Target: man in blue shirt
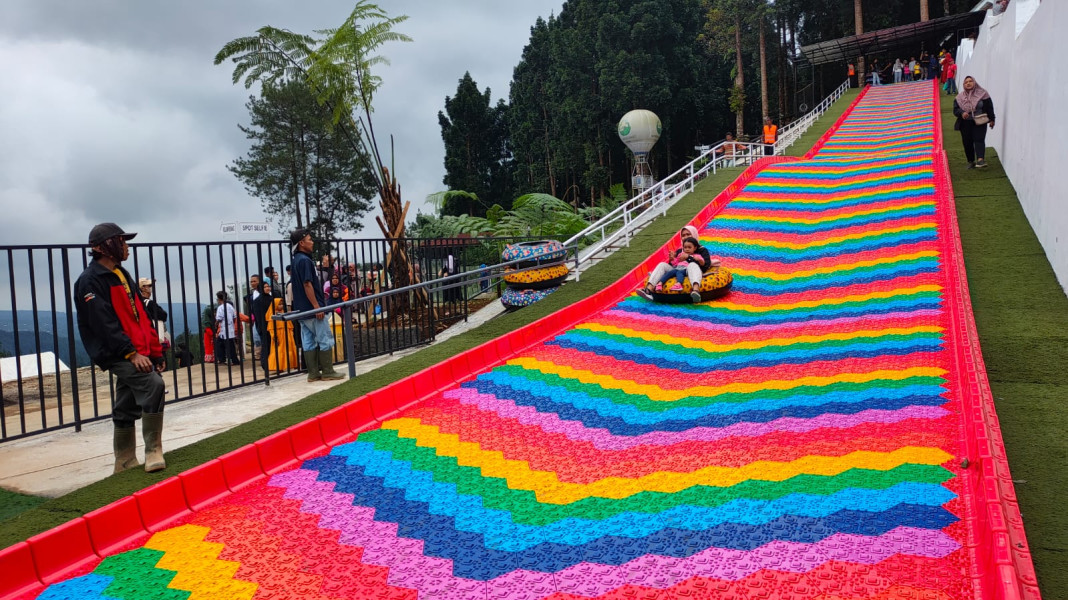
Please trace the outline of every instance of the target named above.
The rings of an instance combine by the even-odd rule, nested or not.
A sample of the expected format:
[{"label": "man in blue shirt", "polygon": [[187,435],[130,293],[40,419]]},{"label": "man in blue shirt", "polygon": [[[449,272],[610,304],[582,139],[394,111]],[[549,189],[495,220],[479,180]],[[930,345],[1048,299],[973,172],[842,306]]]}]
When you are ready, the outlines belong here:
[{"label": "man in blue shirt", "polygon": [[[306,229],[295,229],[290,236],[290,244],[293,255],[292,270],[293,311],[302,312],[317,309],[325,305],[323,289],[318,277],[316,267],[311,255],[314,244],[310,231]],[[329,321],[323,313],[317,313],[315,317],[299,321],[301,336],[301,342],[308,371],[308,381],[335,380],[345,378],[342,374],[335,371],[333,367],[333,357],[334,335]]]}]

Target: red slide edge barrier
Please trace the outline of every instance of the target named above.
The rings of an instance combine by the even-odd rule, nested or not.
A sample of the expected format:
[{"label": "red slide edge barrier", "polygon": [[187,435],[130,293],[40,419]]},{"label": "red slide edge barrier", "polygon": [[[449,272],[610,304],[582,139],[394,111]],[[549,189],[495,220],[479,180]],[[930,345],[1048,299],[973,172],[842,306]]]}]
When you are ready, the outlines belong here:
[{"label": "red slide edge barrier", "polygon": [[[337,433],[336,411],[344,415],[351,434],[338,439],[349,439],[398,413],[486,370],[503,363],[634,291],[667,250],[679,242],[677,233],[647,259],[605,289],[508,334],[497,338],[266,438],[240,448],[64,524],[0,551],[0,600],[22,595],[87,568],[106,554],[124,550],[151,532],[157,531],[225,497],[332,447],[323,439]],[[700,226],[714,217],[764,168],[778,163],[801,160],[795,157],[776,156],[758,159],[688,223]],[[116,522],[131,517],[135,510],[140,520],[128,531],[102,533],[85,522],[93,515],[91,522]],[[837,128],[864,94],[860,93],[833,128]],[[5,575],[10,572],[19,574],[13,578]],[[325,427],[320,420],[330,419]]]},{"label": "red slide edge barrier", "polygon": [[[936,191],[940,197],[942,228],[947,234],[941,242],[949,285],[945,295],[955,349],[956,375],[962,410],[962,436],[969,465],[962,475],[966,513],[963,517],[969,523],[965,551],[971,554],[971,561],[975,568],[969,574],[980,597],[1001,600],[1038,600],[1041,596],[1009,468],[994,402],[982,355],[969,292],[955,206],[955,199],[949,174],[947,156],[941,146],[936,146],[933,156]],[[940,124],[940,110],[936,87],[935,99],[936,121]]]}]

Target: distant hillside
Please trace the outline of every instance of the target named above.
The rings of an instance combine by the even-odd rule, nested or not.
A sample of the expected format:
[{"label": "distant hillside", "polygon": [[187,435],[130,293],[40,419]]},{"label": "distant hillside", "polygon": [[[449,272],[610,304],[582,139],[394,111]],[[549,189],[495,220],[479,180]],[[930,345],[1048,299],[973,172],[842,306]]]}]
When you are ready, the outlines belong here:
[{"label": "distant hillside", "polygon": [[[66,365],[71,365],[69,339],[61,334],[58,339],[58,350],[55,346],[55,340],[50,332],[41,334],[41,347],[39,351],[36,347],[33,330],[20,328],[19,335],[18,355],[28,355],[42,352],[53,351]],[[13,331],[0,329],[0,352],[12,356],[16,355],[15,335]],[[75,343],[75,351],[78,366],[89,365],[89,358],[76,332]]]}]

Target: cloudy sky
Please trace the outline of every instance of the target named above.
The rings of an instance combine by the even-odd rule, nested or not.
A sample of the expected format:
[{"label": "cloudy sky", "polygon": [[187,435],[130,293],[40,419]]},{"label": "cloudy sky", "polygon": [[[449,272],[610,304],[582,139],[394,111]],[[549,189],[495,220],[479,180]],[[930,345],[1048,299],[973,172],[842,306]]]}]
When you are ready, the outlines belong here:
[{"label": "cloudy sky", "polygon": [[[115,0],[3,0],[0,10],[0,133],[0,244],[83,243],[92,224],[110,220],[141,234],[138,241],[218,241],[220,222],[265,220],[258,199],[250,197],[225,166],[248,148],[236,125],[248,121],[244,105],[250,92],[231,84],[231,66],[211,64],[216,51],[226,42],[268,24],[301,32],[338,25],[352,9],[352,0],[298,2],[279,0],[190,0],[178,2]],[[382,51],[393,63],[380,69],[385,83],[376,100],[376,131],[393,133],[396,141],[396,163],[404,198],[419,209],[426,195],[442,189],[444,149],[436,116],[466,70],[496,98],[506,97],[512,72],[536,18],[558,12],[563,0],[450,0],[381,0],[379,4],[392,15],[406,14],[411,18],[397,29],[415,38],[412,43],[387,46]],[[360,237],[380,236],[371,213]]]}]

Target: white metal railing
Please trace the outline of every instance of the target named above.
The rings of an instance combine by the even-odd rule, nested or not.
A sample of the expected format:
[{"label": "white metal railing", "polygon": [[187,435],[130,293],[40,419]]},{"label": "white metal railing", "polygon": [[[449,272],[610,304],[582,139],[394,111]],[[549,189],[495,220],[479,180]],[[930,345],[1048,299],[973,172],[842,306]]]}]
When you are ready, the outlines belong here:
[{"label": "white metal railing", "polygon": [[[624,203],[564,242],[565,247],[577,244],[585,237],[598,237],[597,241],[576,254],[574,277],[578,280],[582,267],[592,261],[598,254],[624,238],[626,246],[636,232],[658,216],[664,215],[670,206],[694,189],[696,183],[710,172],[715,175],[719,168],[748,166],[763,156],[768,145],[758,142],[724,141],[712,146],[699,147],[700,155],[689,163],[646,190]],[[850,86],[848,79],[811,111],[780,130],[779,139],[774,146],[774,154],[781,154],[801,136]]]}]

